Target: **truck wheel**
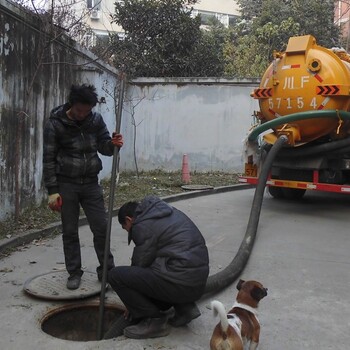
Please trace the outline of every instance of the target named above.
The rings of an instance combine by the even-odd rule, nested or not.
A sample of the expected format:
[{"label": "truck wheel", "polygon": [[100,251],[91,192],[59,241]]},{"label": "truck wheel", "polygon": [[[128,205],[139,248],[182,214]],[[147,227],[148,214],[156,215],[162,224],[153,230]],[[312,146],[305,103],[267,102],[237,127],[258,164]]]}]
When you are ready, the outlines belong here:
[{"label": "truck wheel", "polygon": [[268,190],[272,197],[277,198],[275,199],[280,199],[284,198],[284,194],[281,187],[271,186],[270,187],[269,185]]},{"label": "truck wheel", "polygon": [[286,188],[285,188],[282,188],[282,193],[283,191],[284,198],[289,199],[295,200],[300,199],[303,197],[306,191],[305,189]]}]

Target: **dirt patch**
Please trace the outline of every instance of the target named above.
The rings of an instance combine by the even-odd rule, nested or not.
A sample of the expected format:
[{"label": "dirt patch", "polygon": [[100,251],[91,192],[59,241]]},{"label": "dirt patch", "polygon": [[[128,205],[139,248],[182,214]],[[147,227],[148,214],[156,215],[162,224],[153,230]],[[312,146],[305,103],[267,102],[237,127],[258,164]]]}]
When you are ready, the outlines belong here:
[{"label": "dirt patch", "polygon": [[[180,172],[175,172],[153,171],[151,172],[141,172],[138,178],[134,172],[124,172],[120,174],[114,200],[114,206],[119,207],[127,201],[134,200],[139,200],[148,195],[153,194],[162,197],[187,191],[181,188],[182,184]],[[51,223],[60,221],[60,214],[52,211],[48,208],[45,201],[40,207],[30,207],[22,213],[17,222],[10,218],[0,223],[0,239],[9,238],[29,230],[36,229],[40,229]],[[191,184],[206,185],[217,187],[238,184],[238,174],[217,172],[210,173],[191,173]],[[102,180],[101,184],[103,188],[106,206],[108,206],[109,197],[110,181]]]}]

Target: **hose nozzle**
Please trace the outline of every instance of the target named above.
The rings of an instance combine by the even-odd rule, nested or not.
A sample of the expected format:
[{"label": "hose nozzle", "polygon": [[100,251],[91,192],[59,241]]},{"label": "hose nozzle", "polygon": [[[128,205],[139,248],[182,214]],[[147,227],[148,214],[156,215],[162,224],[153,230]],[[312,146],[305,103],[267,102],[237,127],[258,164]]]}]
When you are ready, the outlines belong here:
[{"label": "hose nozzle", "polygon": [[286,139],[286,143],[287,141],[290,146],[295,146],[295,144],[296,142],[301,140],[301,137],[299,129],[297,126],[293,126],[288,124],[284,124],[281,129],[276,130],[277,135],[280,139],[280,137],[285,137]]}]

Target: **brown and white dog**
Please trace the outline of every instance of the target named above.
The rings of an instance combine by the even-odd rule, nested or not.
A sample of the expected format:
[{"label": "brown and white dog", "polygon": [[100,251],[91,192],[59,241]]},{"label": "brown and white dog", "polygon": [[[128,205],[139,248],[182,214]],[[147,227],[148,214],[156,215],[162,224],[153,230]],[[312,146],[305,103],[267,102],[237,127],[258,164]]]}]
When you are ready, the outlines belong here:
[{"label": "brown and white dog", "polygon": [[214,329],[210,342],[210,350],[241,350],[245,349],[254,350],[257,348],[259,342],[260,328],[260,324],[257,315],[258,302],[267,295],[267,288],[264,288],[262,284],[256,281],[248,281],[240,280],[237,285],[238,292],[236,300],[231,309],[227,314],[224,305],[220,302],[216,300],[212,301],[211,306],[215,316],[219,314],[220,321]]}]

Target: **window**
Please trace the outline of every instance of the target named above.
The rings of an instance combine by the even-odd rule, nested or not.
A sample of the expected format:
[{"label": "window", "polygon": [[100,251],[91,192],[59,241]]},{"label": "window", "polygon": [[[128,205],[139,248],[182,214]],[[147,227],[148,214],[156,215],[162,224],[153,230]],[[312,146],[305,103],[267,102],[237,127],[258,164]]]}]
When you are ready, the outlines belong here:
[{"label": "window", "polygon": [[229,26],[233,26],[237,24],[239,17],[240,16],[230,15],[229,16]]},{"label": "window", "polygon": [[108,34],[105,35],[101,34],[97,34],[96,37],[95,45],[98,45],[105,46],[105,47],[110,44],[110,39]]},{"label": "window", "polygon": [[82,39],[82,45],[89,49],[94,46],[96,45],[96,35],[92,32],[88,32],[90,33],[86,33]]},{"label": "window", "polygon": [[210,25],[208,24],[213,23],[213,21],[215,18],[215,14],[213,13],[200,13],[201,20],[201,24],[204,25]]},{"label": "window", "polygon": [[87,8],[90,9],[100,10],[101,8],[101,1],[103,0],[87,0]]},{"label": "window", "polygon": [[192,12],[192,16],[196,18],[196,15],[200,15],[201,19],[201,24],[205,26],[211,24],[217,20],[221,22],[226,28],[230,25],[234,25],[236,23],[238,16],[231,15],[222,13],[219,13],[201,10],[193,10]]}]

